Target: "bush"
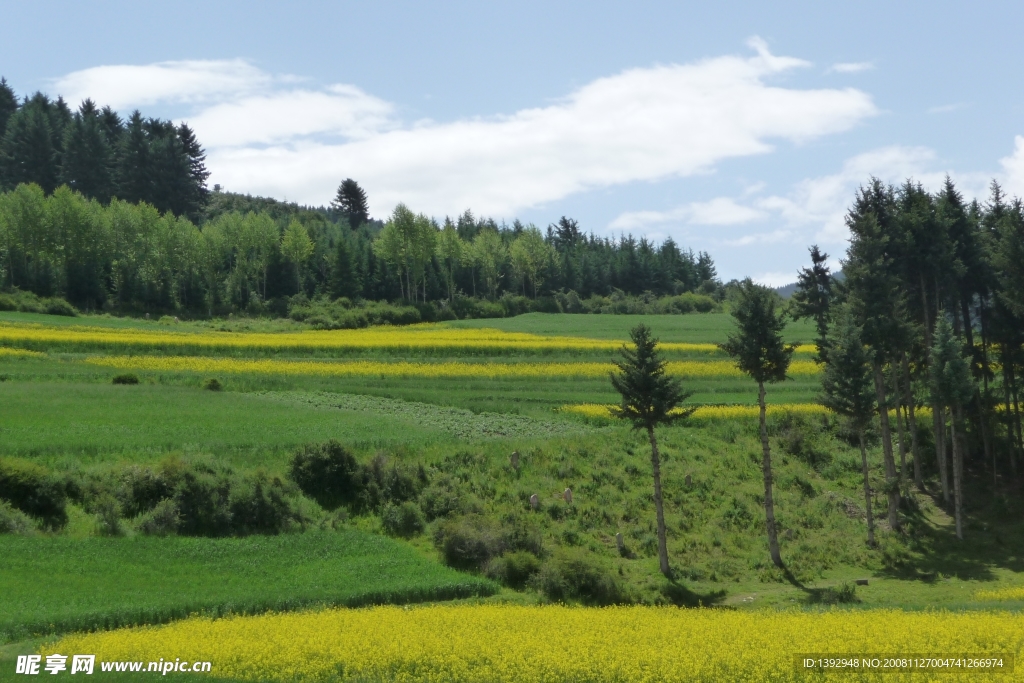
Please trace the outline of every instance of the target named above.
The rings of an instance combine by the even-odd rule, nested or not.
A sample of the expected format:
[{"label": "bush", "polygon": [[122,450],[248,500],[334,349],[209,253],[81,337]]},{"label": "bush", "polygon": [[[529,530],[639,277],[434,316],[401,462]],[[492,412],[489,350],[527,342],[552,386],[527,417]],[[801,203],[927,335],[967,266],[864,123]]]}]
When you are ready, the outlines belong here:
[{"label": "bush", "polygon": [[102,536],[122,536],[124,533],[122,522],[121,508],[117,500],[111,496],[106,496],[97,501],[93,506],[94,510],[97,515],[97,533]]},{"label": "bush", "polygon": [[205,381],[203,385],[203,389],[211,391],[220,391],[224,388],[221,383],[218,379],[214,378],[210,378]]},{"label": "bush", "polygon": [[330,510],[353,503],[361,490],[362,478],[360,468],[353,454],[335,440],[323,443],[303,445],[293,456],[290,465],[290,477],[306,495],[314,499],[324,508]]},{"label": "bush", "polygon": [[534,554],[524,551],[513,551],[490,561],[485,570],[487,576],[513,588],[523,588],[531,578],[538,573],[541,567],[541,562]]},{"label": "bush", "polygon": [[356,499],[357,508],[361,510],[379,510],[387,502],[398,503],[416,499],[424,482],[422,477],[417,477],[395,464],[389,466],[387,457],[379,453],[371,462],[360,469],[358,492]]},{"label": "bush", "polygon": [[260,534],[276,534],[287,530],[296,517],[287,498],[283,482],[276,478],[269,480],[259,473],[252,481],[235,482],[230,495],[230,510],[233,533],[237,535]]},{"label": "bush", "polygon": [[479,570],[505,550],[505,544],[499,525],[491,519],[478,515],[468,515],[463,517],[449,520],[437,527],[434,538],[435,545],[440,551],[446,564],[452,567],[467,570]]},{"label": "bush", "polygon": [[844,582],[837,587],[828,587],[821,589],[813,590],[808,599],[810,603],[815,603],[829,605],[855,603],[860,601],[856,595],[856,590],[855,585],[848,582]]},{"label": "bush", "polygon": [[160,502],[172,496],[175,483],[172,472],[166,467],[158,473],[149,468],[135,465],[130,465],[119,472],[114,488],[116,497],[126,517],[133,518],[154,509]]},{"label": "bush", "polygon": [[67,523],[66,502],[66,495],[63,485],[43,468],[33,463],[11,459],[0,459],[0,499],[8,502],[14,507],[29,515],[38,519],[48,528],[54,529],[62,527]]},{"label": "bush", "polygon": [[428,521],[432,521],[441,517],[446,517],[452,514],[469,512],[473,505],[464,495],[460,489],[460,481],[447,473],[433,480],[422,492],[419,501]]},{"label": "bush", "polygon": [[426,525],[423,513],[418,506],[409,500],[398,505],[389,502],[382,508],[381,517],[385,532],[389,535],[407,538],[422,533]]},{"label": "bush", "polygon": [[609,571],[599,563],[595,557],[580,550],[560,552],[543,565],[532,583],[549,599],[558,601],[569,600],[579,600],[587,604],[608,605],[624,601],[626,597],[618,583]]},{"label": "bush", "polygon": [[139,384],[139,378],[134,373],[125,373],[123,374],[118,374],[112,378],[112,384],[117,385],[135,385]]},{"label": "bush", "polygon": [[35,526],[30,518],[26,514],[15,508],[5,501],[0,501],[0,534],[9,534],[30,535],[35,532]]},{"label": "bush", "polygon": [[177,533],[180,517],[176,503],[172,500],[163,500],[150,511],[139,518],[136,523],[136,527],[139,532],[148,535],[165,536]]},{"label": "bush", "polygon": [[231,483],[227,476],[200,471],[186,471],[175,492],[174,500],[179,513],[178,531],[184,535],[216,537],[230,535],[233,531],[230,505]]},{"label": "bush", "polygon": [[14,290],[0,295],[0,311],[14,311],[69,316],[73,317],[78,315],[77,310],[63,298],[49,298],[39,297],[33,293]]}]

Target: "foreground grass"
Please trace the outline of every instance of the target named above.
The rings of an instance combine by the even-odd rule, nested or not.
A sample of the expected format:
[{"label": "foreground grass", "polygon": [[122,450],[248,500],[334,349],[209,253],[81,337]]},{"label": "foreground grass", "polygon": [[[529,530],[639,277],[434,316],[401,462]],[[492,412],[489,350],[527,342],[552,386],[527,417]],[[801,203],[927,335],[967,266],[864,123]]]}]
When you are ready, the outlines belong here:
[{"label": "foreground grass", "polygon": [[0,575],[4,578],[0,597],[0,643],[36,634],[112,628],[125,625],[161,623],[199,613],[215,615],[292,609],[315,604],[349,606],[386,603],[402,603],[492,594],[497,588],[488,580],[460,574],[429,560],[400,542],[354,530],[240,538],[236,539],[170,538],[147,537],[70,539],[0,536]]},{"label": "foreground grass", "polygon": [[[795,660],[799,656],[885,655],[907,657],[941,654],[990,658],[1002,663],[1000,672],[984,674],[986,680],[1020,680],[1019,674],[1006,671],[1024,646],[1024,615],[1004,612],[954,613],[939,612],[913,613],[885,610],[814,612],[745,612],[632,607],[603,609],[483,605],[339,610],[218,620],[191,619],[166,627],[71,636],[41,650],[45,653],[95,652],[99,661],[123,660],[147,662],[162,658],[212,662],[212,675],[250,681],[448,681],[452,682],[579,681],[630,683],[642,681],[713,681],[850,680],[850,672],[798,671]],[[945,681],[978,680],[976,670],[939,668]],[[886,681],[921,680],[919,671],[886,672]]]}]

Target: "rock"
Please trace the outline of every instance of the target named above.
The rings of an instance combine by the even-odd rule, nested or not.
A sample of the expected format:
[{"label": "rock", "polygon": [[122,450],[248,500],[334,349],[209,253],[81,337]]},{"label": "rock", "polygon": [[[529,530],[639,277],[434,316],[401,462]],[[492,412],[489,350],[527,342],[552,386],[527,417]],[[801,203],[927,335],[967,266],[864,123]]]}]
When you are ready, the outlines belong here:
[{"label": "rock", "polygon": [[510,457],[510,463],[513,469],[518,469],[520,462],[520,455],[517,451],[513,451]]},{"label": "rock", "polygon": [[572,492],[570,488],[566,488],[563,494],[563,500],[567,503],[571,504],[573,500],[572,496]]},{"label": "rock", "polygon": [[536,511],[539,507],[539,498],[537,494],[532,494],[529,499],[531,508]]},{"label": "rock", "polygon": [[623,533],[617,533],[615,538],[616,540],[616,545],[620,554],[624,552],[625,548]]},{"label": "rock", "polygon": [[687,474],[685,478],[685,486],[688,488],[692,487],[692,479],[690,474]]},{"label": "rock", "polygon": [[793,530],[792,529],[789,529],[785,530],[784,535],[787,540],[792,540],[794,536]]},{"label": "rock", "polygon": [[868,579],[857,579],[856,581],[855,579],[855,584],[861,586],[866,586],[870,583]]}]

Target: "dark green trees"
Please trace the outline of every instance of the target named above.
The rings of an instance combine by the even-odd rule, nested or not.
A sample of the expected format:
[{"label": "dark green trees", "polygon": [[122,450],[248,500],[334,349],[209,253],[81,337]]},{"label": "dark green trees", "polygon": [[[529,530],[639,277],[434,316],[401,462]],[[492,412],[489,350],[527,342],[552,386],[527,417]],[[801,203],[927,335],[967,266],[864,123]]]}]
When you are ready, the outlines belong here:
[{"label": "dark green trees", "polygon": [[334,199],[331,203],[331,207],[346,214],[350,225],[353,230],[369,220],[367,197],[365,192],[354,179],[348,178],[341,182]]},{"label": "dark green trees", "polygon": [[766,527],[771,558],[776,567],[783,567],[779,547],[774,510],[771,456],[766,423],[765,384],[783,382],[785,378],[795,346],[783,343],[782,332],[786,323],[777,295],[771,290],[748,279],[740,284],[739,297],[732,311],[737,327],[736,331],[721,348],[734,358],[739,370],[748,375],[757,383],[761,442],[762,446],[762,469],[765,492],[764,502],[766,517]]},{"label": "dark green trees", "polygon": [[812,263],[811,268],[802,268],[798,276],[797,288],[792,297],[792,311],[794,319],[807,318],[814,320],[817,332],[817,354],[815,360],[819,363],[827,362],[827,339],[830,309],[834,295],[834,281],[827,263],[828,254],[821,252],[816,244],[810,248]]},{"label": "dark green trees", "polygon": [[836,414],[845,417],[857,434],[860,448],[868,531],[867,540],[869,546],[875,546],[874,527],[869,471],[865,442],[865,431],[874,417],[876,405],[872,372],[868,356],[861,338],[861,332],[850,309],[843,307],[835,324],[829,332],[828,340],[829,356],[822,377],[822,403]]},{"label": "dark green trees", "polygon": [[658,340],[652,337],[650,328],[641,324],[630,331],[633,348],[624,346],[621,351],[622,359],[615,362],[620,371],[611,374],[611,382],[621,396],[621,404],[612,410],[617,417],[629,421],[635,430],[646,430],[652,450],[651,458],[654,482],[654,500],[656,508],[660,571],[667,577],[672,577],[668,559],[660,468],[660,459],[655,432],[656,427],[688,416],[693,410],[682,410],[678,407],[691,394],[682,389],[679,380],[665,374],[665,361],[661,359],[656,349]]}]

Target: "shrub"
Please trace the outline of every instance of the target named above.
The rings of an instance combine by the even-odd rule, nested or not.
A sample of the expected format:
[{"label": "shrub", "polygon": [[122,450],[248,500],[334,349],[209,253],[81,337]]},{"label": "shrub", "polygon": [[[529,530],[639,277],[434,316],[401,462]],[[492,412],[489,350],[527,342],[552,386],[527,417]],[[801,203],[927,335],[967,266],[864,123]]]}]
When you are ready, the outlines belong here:
[{"label": "shrub", "polygon": [[117,385],[135,385],[139,384],[139,377],[133,373],[124,373],[116,375],[112,379],[112,384]]},{"label": "shrub", "polygon": [[0,534],[11,534],[30,535],[35,532],[35,526],[30,518],[23,512],[15,508],[5,501],[0,501]]},{"label": "shrub", "polygon": [[158,473],[149,468],[135,465],[131,465],[119,471],[115,488],[115,495],[126,517],[133,518],[153,509],[163,500],[172,496],[175,482],[171,481],[172,474],[165,470]]},{"label": "shrub", "polygon": [[230,505],[231,482],[226,476],[200,471],[186,471],[175,492],[174,500],[179,512],[178,531],[184,535],[217,537],[229,535],[232,531],[232,523]]},{"label": "shrub", "polygon": [[117,500],[113,497],[108,495],[103,497],[94,504],[93,508],[97,516],[97,533],[102,536],[122,536],[124,532],[122,521],[121,508]]},{"label": "shrub", "polygon": [[39,297],[33,293],[15,290],[0,295],[0,310],[7,311],[14,311],[69,316],[77,316],[77,310],[63,298],[47,298]]},{"label": "shrub", "polygon": [[429,521],[442,517],[446,517],[452,514],[469,512],[473,506],[460,489],[460,481],[447,473],[433,480],[420,494],[420,505]]},{"label": "shrub", "polygon": [[533,583],[545,596],[552,600],[579,600],[587,604],[608,605],[624,601],[626,597],[614,576],[591,555],[581,550],[559,552],[542,566]]},{"label": "shrub", "polygon": [[287,498],[283,482],[276,478],[269,480],[259,473],[253,480],[242,482],[236,481],[232,487],[230,498],[230,515],[233,533],[238,535],[259,534],[277,534],[289,528],[295,516]]},{"label": "shrub", "polygon": [[524,551],[513,551],[490,561],[485,570],[487,576],[513,588],[523,588],[531,578],[538,573],[541,567],[541,562],[534,554]]},{"label": "shrub", "polygon": [[139,532],[148,535],[165,536],[177,533],[180,517],[176,503],[172,500],[162,500],[151,511],[139,517],[136,523],[136,527]]},{"label": "shrub", "polygon": [[381,514],[382,523],[386,533],[392,536],[398,536],[407,538],[422,533],[426,525],[423,513],[419,507],[409,500],[398,505],[388,502],[383,508]]},{"label": "shrub", "polygon": [[66,495],[63,485],[52,476],[43,468],[33,463],[11,459],[0,459],[0,499],[8,501],[12,506],[31,516],[36,517],[48,528],[54,529],[62,527],[67,523],[66,502]]},{"label": "shrub", "polygon": [[362,478],[360,468],[354,456],[337,441],[332,440],[324,443],[306,444],[293,454],[290,465],[290,477],[306,495],[314,499],[325,509],[331,510],[354,502],[361,488]]},{"label": "shrub", "polygon": [[856,590],[855,585],[848,582],[845,582],[836,587],[828,587],[812,591],[808,598],[809,602],[829,605],[855,603],[860,601],[856,595]]},{"label": "shrub", "polygon": [[395,464],[389,465],[388,458],[382,454],[378,454],[371,462],[360,469],[356,506],[362,510],[378,510],[387,502],[398,503],[416,499],[421,488],[422,479]]},{"label": "shrub", "polygon": [[437,527],[434,538],[435,545],[440,551],[446,564],[456,568],[470,570],[479,570],[506,549],[500,526],[494,520],[478,515],[468,515],[463,517],[449,520]]},{"label": "shrub", "polygon": [[210,378],[205,381],[203,385],[203,389],[211,391],[221,391],[223,387],[221,383],[218,379],[214,378]]}]

